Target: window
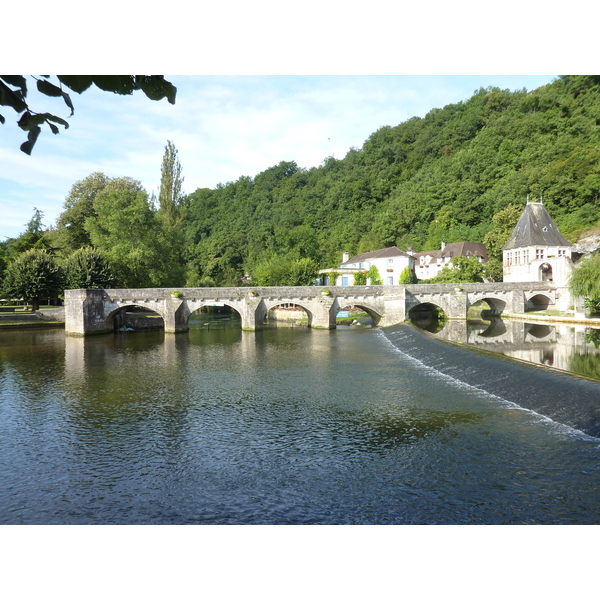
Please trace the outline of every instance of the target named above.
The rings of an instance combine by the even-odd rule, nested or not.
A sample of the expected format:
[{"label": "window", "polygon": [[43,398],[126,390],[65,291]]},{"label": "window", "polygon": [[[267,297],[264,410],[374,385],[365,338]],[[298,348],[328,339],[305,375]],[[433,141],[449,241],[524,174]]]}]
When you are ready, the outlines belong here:
[{"label": "window", "polygon": [[389,277],[388,278],[388,285],[393,285],[393,277],[391,276]]},{"label": "window", "polygon": [[394,262],[394,259],[388,259],[388,261],[387,261],[389,266],[392,266]]},{"label": "window", "polygon": [[544,249],[542,248],[536,248],[536,259],[543,259],[544,257]]},{"label": "window", "polygon": [[343,286],[347,286],[348,284],[348,278],[349,277],[346,276],[342,277],[342,284]]}]

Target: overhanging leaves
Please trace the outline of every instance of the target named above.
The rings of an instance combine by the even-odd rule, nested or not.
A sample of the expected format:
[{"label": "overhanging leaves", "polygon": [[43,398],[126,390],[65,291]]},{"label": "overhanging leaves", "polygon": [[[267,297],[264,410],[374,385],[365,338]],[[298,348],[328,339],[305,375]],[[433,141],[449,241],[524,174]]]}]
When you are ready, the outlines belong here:
[{"label": "overhanging leaves", "polygon": [[80,94],[91,86],[93,82],[93,79],[91,75],[58,75],[57,77],[61,83],[62,83],[72,90]]},{"label": "overhanging leaves", "polygon": [[[161,75],[62,75],[56,76],[62,86],[56,85],[49,81],[49,75],[42,75],[40,79],[36,79],[37,90],[42,94],[51,97],[62,97],[65,103],[71,111],[69,116],[74,115],[74,107],[69,94],[62,89],[63,85],[80,94],[94,84],[103,91],[109,91],[121,95],[131,95],[136,90],[142,90],[147,97],[153,100],[167,99],[169,103],[174,104],[176,96],[176,88]],[[38,113],[30,109],[27,103],[27,85],[25,77],[20,75],[1,75],[0,80],[0,105],[9,106],[21,115],[18,121],[19,127],[28,132],[28,140],[21,145],[21,151],[30,154],[40,132],[40,125],[46,122],[54,134],[59,133],[58,123],[68,129],[68,124],[64,119],[47,112]],[[6,120],[4,116],[0,115],[0,124],[4,124]],[[8,86],[12,86],[19,89],[12,89]]]},{"label": "overhanging leaves", "polygon": [[65,103],[71,110],[71,117],[74,113],[74,108],[70,98],[68,94],[58,87],[51,83],[45,80],[37,80],[37,87],[40,92],[48,96],[55,97],[62,97]]},{"label": "overhanging leaves", "polygon": [[41,131],[40,127],[36,125],[30,128],[28,134],[28,140],[21,145],[19,149],[30,156],[33,148]]},{"label": "overhanging leaves", "polygon": [[175,104],[176,90],[175,86],[164,80],[164,76],[136,76],[137,89],[141,88],[148,98],[158,101],[166,97],[169,103]]},{"label": "overhanging leaves", "polygon": [[134,76],[128,75],[103,75],[101,76],[92,76],[94,84],[102,90],[116,93],[122,95],[131,95],[136,88],[135,83]]},{"label": "overhanging leaves", "polygon": [[10,85],[21,88],[21,93],[26,95],[27,91],[26,79],[22,76],[18,75],[2,75],[0,78]]},{"label": "overhanging leaves", "polygon": [[[28,111],[26,111],[21,117],[18,122],[19,127],[27,132],[34,126],[38,126],[46,122],[50,125],[49,120],[62,125],[66,128],[70,127],[67,121],[50,113],[33,114]],[[50,128],[54,130],[52,126]]]},{"label": "overhanging leaves", "polygon": [[[27,109],[27,105],[24,100],[24,96],[23,92],[16,92],[11,89],[0,80],[0,105],[9,106],[19,113]],[[1,79],[5,79],[3,75]]]}]

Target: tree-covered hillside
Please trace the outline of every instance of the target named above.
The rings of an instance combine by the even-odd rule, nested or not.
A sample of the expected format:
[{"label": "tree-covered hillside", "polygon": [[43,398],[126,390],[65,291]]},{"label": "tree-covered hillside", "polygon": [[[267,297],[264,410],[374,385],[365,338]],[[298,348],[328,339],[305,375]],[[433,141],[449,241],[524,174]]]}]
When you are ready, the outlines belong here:
[{"label": "tree-covered hillside", "polygon": [[203,189],[190,194],[187,221],[187,247],[191,264],[197,273],[215,278],[226,268],[252,271],[262,262],[274,257],[311,258],[325,268],[336,265],[344,249],[354,254],[393,245],[405,249],[411,245],[416,251],[438,248],[441,242],[482,241],[493,225],[492,217],[510,204],[524,205],[528,193],[535,201],[542,195],[545,205],[566,236],[574,240],[580,232],[595,225],[600,218],[600,76],[564,77],[533,92],[481,89],[468,100],[430,111],[426,118],[414,118],[395,126],[386,126],[373,133],[360,149],[351,149],[344,159],[326,158],[320,167],[307,170],[285,161],[250,179],[246,177],[213,190]]},{"label": "tree-covered hillside", "polygon": [[[45,234],[59,261],[82,245],[91,245],[105,254],[121,283],[176,285],[236,285],[246,272],[257,282],[273,280],[277,272],[287,281],[305,279],[311,269],[337,266],[343,251],[355,254],[394,245],[419,251],[439,248],[441,242],[482,241],[493,228],[506,227],[507,216],[513,216],[511,205],[523,206],[529,194],[532,200],[542,199],[565,236],[574,241],[580,233],[600,224],[600,76],[565,76],[533,92],[481,89],[465,101],[432,110],[423,118],[414,117],[400,124],[386,126],[373,133],[360,148],[352,148],[342,160],[327,156],[319,167],[303,169],[294,162],[282,162],[251,178],[247,177],[210,189],[199,189],[167,206],[157,205],[128,175],[113,181],[99,173],[75,184],[56,227]],[[15,254],[19,239],[4,244],[6,261]],[[489,237],[501,248],[501,237],[496,230]],[[169,141],[171,156],[177,152]],[[188,163],[183,171],[196,168]]]}]

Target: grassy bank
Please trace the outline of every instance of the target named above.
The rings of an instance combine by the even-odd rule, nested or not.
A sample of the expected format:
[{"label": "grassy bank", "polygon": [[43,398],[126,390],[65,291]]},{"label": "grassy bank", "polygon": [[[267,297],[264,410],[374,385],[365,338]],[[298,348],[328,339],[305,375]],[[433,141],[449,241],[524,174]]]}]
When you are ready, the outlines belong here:
[{"label": "grassy bank", "polygon": [[0,330],[16,330],[37,328],[35,329],[44,328],[64,328],[66,323],[59,321],[48,321],[39,319],[31,320],[18,320],[0,319]]},{"label": "grassy bank", "polygon": [[31,308],[24,309],[24,307],[15,307],[19,310],[11,311],[6,311],[0,312],[0,330],[40,328],[64,328],[65,324],[64,319],[58,318],[54,318],[51,311],[54,310],[60,311],[60,308],[52,309],[44,309],[45,315],[43,319],[37,314],[31,311]]}]

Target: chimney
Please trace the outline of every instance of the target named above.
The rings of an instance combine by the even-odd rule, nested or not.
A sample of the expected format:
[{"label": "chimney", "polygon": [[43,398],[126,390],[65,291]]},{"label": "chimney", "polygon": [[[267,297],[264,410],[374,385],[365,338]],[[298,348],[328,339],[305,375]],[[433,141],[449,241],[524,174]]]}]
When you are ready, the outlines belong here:
[{"label": "chimney", "polygon": [[408,253],[411,257],[412,256],[414,255],[414,251],[412,247],[408,247],[407,250],[407,255]]},{"label": "chimney", "polygon": [[349,259],[349,254],[346,250],[345,252],[344,250],[342,258],[342,263],[344,263],[348,261]]}]

